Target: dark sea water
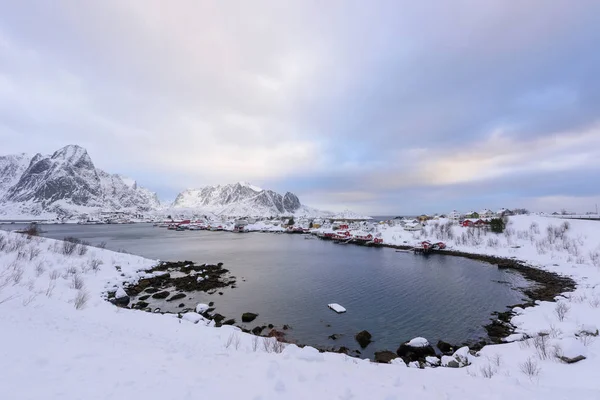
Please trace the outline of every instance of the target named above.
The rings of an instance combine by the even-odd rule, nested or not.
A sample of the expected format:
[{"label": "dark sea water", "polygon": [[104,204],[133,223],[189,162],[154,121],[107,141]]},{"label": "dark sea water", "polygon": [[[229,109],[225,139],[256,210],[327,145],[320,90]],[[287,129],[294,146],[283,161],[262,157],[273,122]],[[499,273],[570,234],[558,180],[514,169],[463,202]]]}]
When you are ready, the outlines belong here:
[{"label": "dark sea water", "polygon": [[[303,235],[190,231],[177,232],[142,224],[128,225],[43,225],[44,236],[61,239],[69,235],[97,244],[105,241],[108,249],[123,250],[145,257],[171,261],[190,260],[199,263],[223,263],[237,278],[237,288],[222,289],[223,295],[200,293],[190,294],[194,298],[181,300],[193,308],[197,302],[215,301],[216,311],[241,323],[241,313],[252,312],[260,314],[247,328],[271,323],[280,328],[285,324],[292,326],[286,335],[299,343],[322,347],[345,346],[351,349],[359,349],[354,339],[356,333],[365,329],[372,333],[374,342],[361,354],[369,358],[375,351],[387,349],[395,351],[399,344],[416,336],[422,336],[435,343],[439,338],[452,343],[460,343],[486,336],[482,325],[488,323],[492,311],[504,311],[507,305],[521,302],[524,296],[514,288],[526,286],[526,281],[518,274],[481,262],[455,257],[438,255],[422,256],[386,248],[373,248],[350,245],[337,245],[328,241],[304,239]],[[348,310],[340,315],[328,309],[327,303],[337,302]],[[163,310],[179,311],[175,303],[159,303]],[[342,334],[341,338],[335,341],[327,338],[333,334]],[[4,225],[3,229],[17,229],[19,225]]]}]

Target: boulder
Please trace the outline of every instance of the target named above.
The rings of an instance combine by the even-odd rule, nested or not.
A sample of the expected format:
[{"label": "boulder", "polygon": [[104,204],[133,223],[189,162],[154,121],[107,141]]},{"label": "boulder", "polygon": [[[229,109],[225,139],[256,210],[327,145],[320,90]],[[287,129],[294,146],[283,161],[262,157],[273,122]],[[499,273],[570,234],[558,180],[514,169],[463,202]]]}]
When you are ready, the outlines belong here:
[{"label": "boulder", "polygon": [[251,322],[257,318],[258,314],[247,312],[243,314],[242,315],[242,321],[243,323],[247,323]]},{"label": "boulder", "polygon": [[222,315],[218,313],[217,313],[212,316],[212,320],[216,321],[214,322],[219,322],[219,323],[225,319],[226,318]]},{"label": "boulder", "polygon": [[230,319],[226,320],[221,324],[226,325],[234,325],[236,321],[234,320],[236,319]]},{"label": "boulder", "polygon": [[184,293],[179,293],[174,295],[168,299],[166,300],[169,302],[184,298],[186,297],[186,294]]},{"label": "boulder", "polygon": [[569,358],[564,356],[559,356],[560,360],[568,364],[572,364],[586,359],[586,357],[581,355],[580,355],[573,358]]},{"label": "boulder", "polygon": [[267,336],[276,338],[278,341],[282,341],[284,339],[285,335],[285,333],[281,331],[275,330],[277,329],[274,329],[270,330]]},{"label": "boulder", "polygon": [[460,366],[459,362],[453,357],[451,356],[442,356],[441,361],[441,366],[451,368],[459,368]]},{"label": "boulder", "polygon": [[201,303],[200,303],[196,306],[195,311],[200,314],[206,311],[210,308],[209,305]]},{"label": "boulder", "polygon": [[448,355],[452,354],[455,350],[454,346],[453,346],[450,344],[441,340],[439,340],[437,344],[437,348],[439,349],[442,354]]},{"label": "boulder", "polygon": [[451,356],[458,362],[460,367],[462,367],[467,366],[471,364],[470,360],[473,356],[471,353],[471,351],[468,346],[464,346],[460,348]]},{"label": "boulder", "polygon": [[288,325],[286,323],[283,327],[283,330],[287,330],[292,328]]},{"label": "boulder", "polygon": [[340,334],[333,334],[329,336],[328,339],[335,340],[339,339],[342,335]]},{"label": "boulder", "polygon": [[368,332],[368,331],[364,330],[355,335],[356,340],[363,349],[367,347],[371,342],[372,335]]},{"label": "boulder", "polygon": [[[431,345],[427,344],[426,346],[414,347],[409,345],[410,341],[401,345],[400,346],[397,351],[398,356],[402,358],[407,364],[414,361],[424,361],[427,356],[434,356],[436,355],[435,351]],[[417,344],[421,345],[424,343],[420,342]]]},{"label": "boulder", "polygon": [[255,335],[260,335],[265,328],[264,326],[258,326],[254,328],[250,331]]},{"label": "boulder", "polygon": [[427,356],[425,360],[427,365],[431,366],[432,367],[436,367],[440,365],[441,361],[438,357],[431,356]]},{"label": "boulder", "polygon": [[112,301],[115,305],[123,307],[125,307],[129,304],[130,300],[130,297],[128,296],[124,296],[126,297],[114,298]]},{"label": "boulder", "polygon": [[399,357],[394,352],[385,350],[387,351],[383,351],[375,352],[374,357],[375,361],[379,363],[390,363],[390,362]]},{"label": "boulder", "polygon": [[163,291],[155,293],[152,296],[152,298],[159,299],[163,299],[167,298],[170,294],[170,292],[166,291]]},{"label": "boulder", "polygon": [[414,338],[407,343],[408,346],[415,348],[420,348],[429,346],[429,344],[428,340],[422,337],[418,337]]},{"label": "boulder", "polygon": [[144,301],[148,299],[149,297],[150,299],[150,295],[143,295],[145,296],[141,296],[137,299],[143,301]]},{"label": "boulder", "polygon": [[201,321],[205,323],[207,322],[202,316],[194,312],[189,312],[182,315],[181,319],[188,321],[192,323],[196,324]]},{"label": "boulder", "polygon": [[140,301],[135,304],[134,304],[133,308],[139,309],[143,309],[147,307],[148,307],[149,303],[142,301]]},{"label": "boulder", "polygon": [[124,290],[123,288],[119,287],[115,293],[114,305],[115,304],[119,306],[126,306],[130,303],[130,298]]},{"label": "boulder", "polygon": [[599,336],[599,329],[595,326],[597,325],[588,324],[584,324],[583,326],[582,324],[580,331],[575,335],[578,336]]}]

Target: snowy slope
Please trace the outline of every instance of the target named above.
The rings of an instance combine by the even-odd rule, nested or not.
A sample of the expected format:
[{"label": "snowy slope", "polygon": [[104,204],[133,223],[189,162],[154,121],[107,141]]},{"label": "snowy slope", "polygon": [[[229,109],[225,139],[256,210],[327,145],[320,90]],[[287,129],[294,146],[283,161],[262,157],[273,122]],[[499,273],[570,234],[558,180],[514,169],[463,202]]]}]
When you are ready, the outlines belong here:
[{"label": "snowy slope", "polygon": [[368,216],[358,214],[350,210],[344,210],[344,211],[337,213],[334,214],[330,217],[333,219],[340,219],[345,220],[349,219],[350,220],[354,219],[359,220],[369,220],[373,218]]},{"label": "snowy slope", "polygon": [[31,157],[23,153],[23,154],[3,156],[0,156],[0,200],[4,197],[9,189],[16,184],[29,165]]},{"label": "snowy slope", "polygon": [[[547,337],[549,349],[567,354],[584,353],[588,359],[571,365],[560,362],[553,356],[544,357],[533,343],[525,341],[485,347],[477,356],[467,356],[472,364],[465,368],[428,368],[424,370],[409,368],[402,362],[391,364],[376,364],[338,354],[320,353],[314,348],[285,345],[281,354],[266,350],[263,342],[230,326],[215,328],[166,315],[116,308],[102,299],[104,290],[117,288],[120,282],[137,280],[155,262],[131,255],[90,248],[85,255],[64,256],[61,252],[62,243],[50,239],[32,238],[0,231],[0,237],[8,244],[0,252],[0,312],[2,324],[0,331],[0,388],[11,400],[40,399],[52,400],[130,398],[296,399],[474,399],[597,400],[600,388],[597,372],[600,367],[600,339],[575,335],[584,328],[592,330],[600,325],[600,271],[586,254],[582,263],[567,262],[560,257],[564,252],[555,248],[539,255],[534,244],[524,239],[515,256],[556,256],[549,265],[542,259],[536,265],[570,275],[578,282],[578,289],[562,300],[569,306],[569,314],[560,322],[554,310],[556,303],[542,302],[512,318],[521,331],[535,334],[551,329]],[[573,223],[567,238],[577,241],[582,251],[593,251],[600,241],[597,222]],[[523,370],[529,360],[537,367],[537,374],[529,376]],[[86,293],[88,299],[83,309],[75,309],[75,300]],[[537,220],[514,222],[515,230],[526,227]],[[512,254],[510,248],[500,246],[496,253]],[[82,289],[75,289],[75,274],[82,280]],[[554,223],[538,221],[540,227]]]},{"label": "snowy slope", "polygon": [[265,190],[244,182],[239,182],[234,184],[211,186],[195,189],[188,189],[179,194],[172,205],[173,210],[182,209],[194,210],[200,213],[209,212],[221,215],[236,216],[264,216],[293,215],[303,207],[297,196],[289,192],[282,195],[271,190]]},{"label": "snowy slope", "polygon": [[101,170],[97,169],[98,174],[102,190],[104,207],[111,209],[136,209],[140,211],[145,211],[154,210],[161,206],[156,194],[147,189],[138,187],[136,182],[132,179],[115,174],[109,174]]},{"label": "snowy slope", "polygon": [[145,188],[138,187],[134,180],[118,175],[112,175],[96,168],[85,149],[75,145],[69,145],[48,156],[37,154],[32,158],[24,155],[0,157],[0,171],[2,175],[0,182],[0,215],[11,218],[22,216],[35,216],[39,218],[53,218],[57,216],[71,216],[103,210],[147,211],[158,208],[160,204],[156,195]]}]

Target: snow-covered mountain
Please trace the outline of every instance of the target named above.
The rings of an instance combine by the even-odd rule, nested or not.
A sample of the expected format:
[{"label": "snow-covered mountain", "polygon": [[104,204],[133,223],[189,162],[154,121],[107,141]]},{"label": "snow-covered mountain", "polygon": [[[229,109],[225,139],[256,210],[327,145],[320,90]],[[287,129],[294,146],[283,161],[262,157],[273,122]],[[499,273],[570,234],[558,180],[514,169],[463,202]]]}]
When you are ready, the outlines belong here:
[{"label": "snow-covered mountain", "polygon": [[268,216],[291,215],[321,215],[321,212],[302,205],[295,194],[288,192],[283,195],[271,190],[262,189],[245,182],[240,182],[235,184],[208,186],[197,189],[189,189],[180,193],[171,206],[175,211],[185,209],[202,213],[211,213],[230,216]]},{"label": "snow-covered mountain", "polygon": [[36,154],[32,157],[26,154],[0,156],[0,219],[19,219],[23,218],[52,219],[56,217],[77,217],[83,214],[95,214],[101,211],[120,211],[158,215],[173,213],[177,215],[190,214],[211,214],[234,217],[243,216],[261,217],[282,216],[315,217],[332,217],[332,213],[322,211],[303,205],[295,194],[288,192],[282,194],[243,182],[233,184],[201,187],[203,188],[183,190],[167,210],[161,204],[156,194],[138,185],[134,180],[117,174],[110,174],[96,167],[85,149],[76,145],[69,145],[49,155]]},{"label": "snow-covered mountain", "polygon": [[31,157],[24,153],[22,154],[14,155],[0,156],[0,200],[4,196],[9,189],[17,183],[29,165],[31,160]]},{"label": "snow-covered mountain", "polygon": [[36,154],[33,158],[24,154],[0,157],[0,214],[9,217],[17,215],[74,215],[98,211],[121,211],[140,212],[157,209],[161,204],[155,194],[146,189],[138,187],[135,181],[118,175],[113,175],[96,168],[86,150],[80,146],[69,145],[50,155]]}]

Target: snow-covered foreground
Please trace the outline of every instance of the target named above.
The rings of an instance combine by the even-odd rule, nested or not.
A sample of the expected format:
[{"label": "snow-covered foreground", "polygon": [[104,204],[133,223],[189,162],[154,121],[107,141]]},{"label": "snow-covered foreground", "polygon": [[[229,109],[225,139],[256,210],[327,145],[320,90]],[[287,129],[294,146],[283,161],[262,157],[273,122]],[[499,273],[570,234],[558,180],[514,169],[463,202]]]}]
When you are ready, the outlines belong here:
[{"label": "snow-covered foreground", "polygon": [[[513,221],[514,237],[497,236],[498,242],[486,247],[488,237],[479,244],[453,245],[460,250],[517,257],[544,268],[572,276],[578,283],[577,289],[558,303],[543,303],[519,312],[512,322],[519,327],[517,331],[535,337],[542,331],[549,334],[540,338],[486,347],[476,356],[467,356],[472,365],[464,368],[410,368],[396,359],[393,364],[377,364],[337,354],[321,353],[309,347],[301,348],[294,345],[276,345],[272,340],[247,335],[230,326],[215,328],[165,315],[117,308],[102,298],[107,290],[115,290],[124,281],[135,281],[157,262],[135,256],[94,248],[77,248],[67,256],[62,242],[0,231],[0,390],[6,399],[104,399],[108,398],[177,399],[217,398],[268,399],[399,399],[410,398],[433,399],[600,399],[600,381],[596,379],[600,365],[600,337],[590,336],[600,324],[600,267],[594,265],[594,252],[600,250],[600,223],[591,221],[572,221],[570,229],[562,235],[577,243],[577,256],[562,248],[574,246],[563,239],[550,246],[535,244],[547,235],[546,225],[557,224],[556,220],[517,220]],[[381,232],[388,242],[418,241],[413,232],[401,232],[394,227]],[[583,356],[588,358],[575,364],[565,364],[555,356]],[[533,230],[534,239],[517,236],[519,230]],[[564,304],[563,312],[557,312],[557,304]],[[531,222],[537,222],[537,228],[531,228]]]}]

